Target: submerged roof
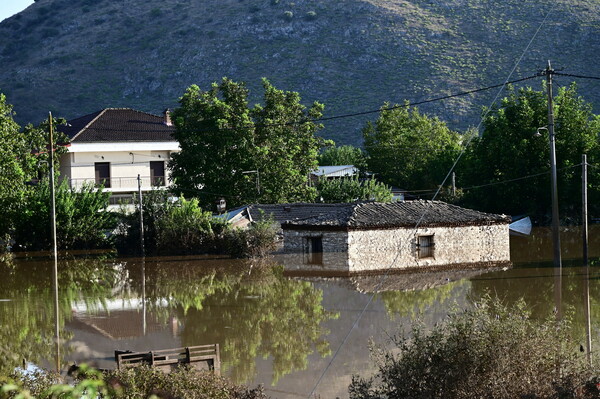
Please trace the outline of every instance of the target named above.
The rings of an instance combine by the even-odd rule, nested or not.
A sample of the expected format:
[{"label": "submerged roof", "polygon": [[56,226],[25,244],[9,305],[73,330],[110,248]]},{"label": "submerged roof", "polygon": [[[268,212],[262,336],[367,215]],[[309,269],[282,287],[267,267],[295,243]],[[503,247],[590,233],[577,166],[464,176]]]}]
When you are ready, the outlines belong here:
[{"label": "submerged roof", "polygon": [[419,227],[465,226],[476,225],[505,224],[510,223],[510,217],[505,215],[491,214],[464,208],[439,201],[419,201],[403,201],[387,203],[368,202],[348,204],[331,204],[337,207],[334,211],[302,219],[289,220],[281,225],[285,229],[329,228],[336,229],[361,229],[374,228]]},{"label": "submerged roof", "polygon": [[72,142],[120,142],[169,141],[176,141],[172,136],[174,126],[164,124],[164,116],[159,116],[127,108],[107,108],[69,121],[69,126],[63,126],[59,129],[68,136]]},{"label": "submerged roof", "polygon": [[247,207],[249,213],[252,220],[259,220],[267,217],[271,217],[276,221],[281,223],[289,220],[304,219],[324,214],[329,214],[336,213],[344,210],[339,208],[339,204],[305,203],[290,203],[288,204],[254,204]]}]

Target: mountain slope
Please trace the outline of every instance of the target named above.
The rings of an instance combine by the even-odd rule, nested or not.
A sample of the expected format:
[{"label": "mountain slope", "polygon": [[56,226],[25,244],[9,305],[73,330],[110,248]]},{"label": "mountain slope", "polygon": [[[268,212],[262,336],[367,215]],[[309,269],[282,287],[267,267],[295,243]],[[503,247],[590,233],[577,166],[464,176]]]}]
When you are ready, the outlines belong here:
[{"label": "mountain slope", "polygon": [[[129,107],[156,113],[176,105],[177,99],[190,84],[197,84],[203,88],[225,76],[246,82],[254,95],[253,102],[260,102],[260,77],[268,77],[276,87],[301,92],[304,104],[316,100],[326,103],[326,116],[377,109],[385,102],[416,101],[503,82],[548,12],[549,3],[554,5],[546,21],[511,78],[532,75],[551,58],[554,67],[566,67],[565,72],[599,75],[600,53],[600,0],[562,0],[551,3],[541,0],[206,0],[40,0],[24,11],[0,23],[0,89],[14,105],[20,122],[36,122],[44,118],[49,109],[62,116],[73,118],[106,107]],[[478,122],[481,106],[489,105],[497,90],[430,104],[421,108],[446,120],[455,128],[463,129]],[[360,131],[366,119],[375,119],[374,115],[328,121],[322,134],[341,143],[361,144]],[[600,103],[600,94],[594,81],[581,81],[581,93],[596,104]],[[539,88],[541,79],[527,82]],[[569,84],[569,80],[561,78],[558,84]]]}]

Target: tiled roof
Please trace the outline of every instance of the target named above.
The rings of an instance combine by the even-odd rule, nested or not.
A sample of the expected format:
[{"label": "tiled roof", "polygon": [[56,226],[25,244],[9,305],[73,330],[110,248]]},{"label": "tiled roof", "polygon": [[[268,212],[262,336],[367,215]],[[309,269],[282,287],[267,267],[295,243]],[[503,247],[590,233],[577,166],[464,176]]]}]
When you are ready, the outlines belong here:
[{"label": "tiled roof", "polygon": [[337,210],[306,218],[287,221],[281,226],[286,229],[317,227],[351,229],[378,228],[413,227],[465,226],[470,225],[506,224],[510,223],[510,217],[505,215],[491,214],[463,208],[440,201],[403,201],[387,203],[368,202],[349,204],[331,204],[337,206]]},{"label": "tiled roof", "polygon": [[109,142],[132,141],[138,142],[149,141],[176,141],[172,136],[175,126],[167,126],[164,122],[164,117],[126,108],[108,108],[103,110],[68,121],[70,126],[63,126],[59,129],[68,136],[72,142]]},{"label": "tiled roof", "polygon": [[288,220],[303,219],[324,214],[335,214],[338,212],[343,211],[338,204],[301,203],[291,203],[289,204],[256,204],[248,206],[248,212],[253,220],[258,220],[264,217],[271,217],[276,221],[280,223],[284,222]]}]

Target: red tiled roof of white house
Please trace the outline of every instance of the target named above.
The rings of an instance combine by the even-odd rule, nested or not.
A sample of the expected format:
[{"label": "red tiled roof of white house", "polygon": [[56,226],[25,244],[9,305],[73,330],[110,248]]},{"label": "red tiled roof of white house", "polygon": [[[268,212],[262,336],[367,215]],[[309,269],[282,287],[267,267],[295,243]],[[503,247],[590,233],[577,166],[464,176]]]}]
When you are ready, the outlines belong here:
[{"label": "red tiled roof of white house", "polygon": [[72,142],[116,142],[175,141],[172,135],[175,129],[170,122],[170,116],[167,109],[163,116],[159,116],[127,108],[108,108],[68,121],[69,125],[58,128],[68,136]]},{"label": "red tiled roof of white house", "polygon": [[334,211],[302,219],[288,220],[282,224],[283,229],[300,229],[313,227],[339,229],[382,229],[402,227],[435,227],[481,225],[504,224],[510,223],[510,216],[486,213],[457,206],[440,201],[403,201],[387,203],[368,202],[348,204],[334,204],[338,207]]}]

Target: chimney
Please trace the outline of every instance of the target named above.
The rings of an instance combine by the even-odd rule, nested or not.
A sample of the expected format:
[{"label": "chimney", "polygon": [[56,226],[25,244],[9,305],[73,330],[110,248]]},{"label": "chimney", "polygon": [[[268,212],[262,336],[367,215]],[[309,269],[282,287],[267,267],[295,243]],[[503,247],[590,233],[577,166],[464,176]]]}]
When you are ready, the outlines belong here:
[{"label": "chimney", "polygon": [[167,108],[163,113],[164,117],[164,124],[167,126],[172,126],[172,123],[170,113],[170,109]]}]

